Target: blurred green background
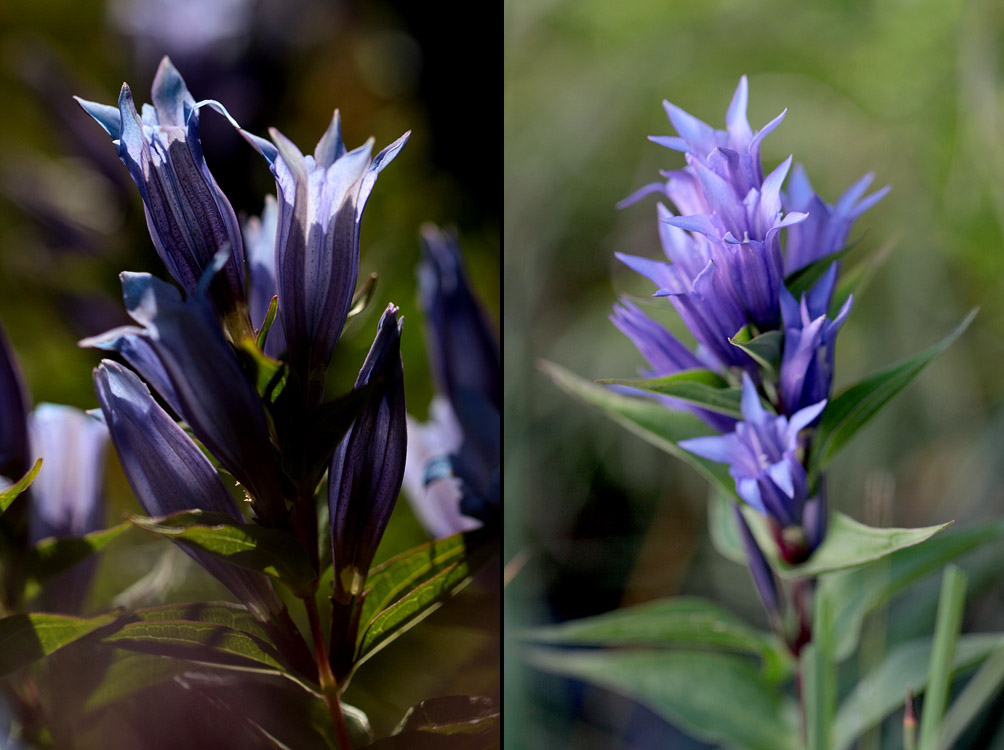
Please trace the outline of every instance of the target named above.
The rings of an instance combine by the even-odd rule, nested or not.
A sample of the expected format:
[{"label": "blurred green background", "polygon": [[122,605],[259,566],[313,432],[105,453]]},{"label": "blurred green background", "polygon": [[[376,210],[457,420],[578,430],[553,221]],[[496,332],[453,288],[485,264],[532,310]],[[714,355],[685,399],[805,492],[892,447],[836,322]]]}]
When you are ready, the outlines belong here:
[{"label": "blurred green background", "polygon": [[[786,120],[762,144],[767,170],[792,153],[804,165],[818,193],[831,204],[859,175],[875,172],[874,188],[892,184],[893,192],[858,222],[851,236],[862,238],[852,258],[893,246],[891,257],[856,302],[837,345],[836,389],[922,348],[948,332],[974,305],[982,308],[972,328],[861,434],[830,471],[832,505],[873,525],[923,525],[949,520],[972,524],[1004,513],[1004,374],[1004,85],[1004,4],[985,0],[837,2],[507,0],[504,7],[504,281],[506,559],[527,560],[506,590],[505,629],[578,617],[681,592],[712,596],[752,620],[764,621],[745,570],[719,559],[706,537],[704,481],[692,471],[556,389],[534,365],[538,358],[554,361],[587,378],[632,377],[643,360],[606,318],[620,293],[648,297],[651,285],[614,260],[614,251],[659,258],[654,197],[619,212],[614,203],[683,162],[681,155],[646,141],[646,136],[674,134],[660,105],[664,97],[719,129],[740,75],[749,75],[751,126],[759,128],[787,106]],[[598,748],[684,746],[680,735],[625,699],[523,668],[515,640],[506,641],[506,746]],[[969,630],[1001,628],[1001,617],[1000,552],[982,561],[965,623]],[[931,631],[934,597],[922,590],[898,603],[889,638]],[[671,312],[661,318],[678,332],[682,328]]]},{"label": "blurred green background", "polygon": [[[0,5],[0,267],[0,317],[19,358],[33,400],[96,407],[90,373],[101,355],[75,346],[78,339],[126,323],[117,276],[121,270],[147,271],[169,278],[149,240],[139,196],[108,137],[70,98],[73,94],[104,103],[115,103],[122,80],[131,84],[137,103],[149,101],[152,76],[162,55],[170,54],[196,99],[218,98],[247,130],[263,135],[274,125],[309,154],[329,123],[335,106],[341,109],[344,139],[351,149],[373,134],[378,150],[410,128],[412,139],[393,165],[382,173],[367,208],[361,232],[361,274],[380,274],[373,304],[349,325],[332,362],[331,390],[338,393],[350,386],[371,343],[379,314],[390,300],[399,305],[406,322],[403,346],[409,412],[424,419],[433,392],[415,286],[419,225],[425,221],[457,225],[473,284],[495,320],[499,320],[499,207],[490,175],[478,157],[490,99],[481,79],[489,58],[483,44],[474,36],[455,33],[457,25],[473,29],[479,18],[466,5],[447,3],[428,10],[408,3],[311,0],[11,0]],[[373,659],[354,681],[346,698],[368,712],[378,736],[389,733],[408,706],[428,697],[461,693],[499,695],[499,592],[476,582],[455,600]],[[141,604],[231,597],[219,584],[169,545],[139,535],[115,545],[103,556],[87,609],[96,612],[117,603]],[[216,114],[203,115],[203,145],[210,167],[240,216],[257,215],[275,184],[263,160]],[[427,539],[402,497],[376,563]],[[108,524],[140,510],[111,451],[107,480]],[[303,623],[302,608],[295,602],[290,611]],[[111,729],[89,727],[92,739]],[[124,738],[130,729],[114,728]]]}]

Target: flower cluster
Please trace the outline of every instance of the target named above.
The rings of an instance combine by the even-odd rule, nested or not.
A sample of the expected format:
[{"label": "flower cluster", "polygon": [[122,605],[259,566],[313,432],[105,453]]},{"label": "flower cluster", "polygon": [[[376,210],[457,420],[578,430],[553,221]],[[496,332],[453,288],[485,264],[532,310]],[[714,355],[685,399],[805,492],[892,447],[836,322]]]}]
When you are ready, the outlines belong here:
[{"label": "flower cluster", "polygon": [[[711,369],[741,388],[741,419],[690,404],[690,408],[720,435],[680,442],[682,447],[705,458],[729,464],[738,497],[769,520],[784,560],[798,563],[811,555],[825,535],[826,506],[822,479],[806,474],[812,434],[831,396],[835,340],[853,302],[849,295],[834,311],[834,298],[841,257],[854,220],[884,196],[888,188],[864,196],[873,176],[864,176],[832,207],[817,196],[800,166],[793,167],[790,156],[765,176],[760,154],[761,140],[782,122],[784,111],[759,131],[751,129],[747,117],[748,85],[743,76],[727,110],[724,130],[717,130],[667,102],[664,108],[678,136],[651,138],[654,142],[685,154],[685,168],[663,173],[664,180],[646,186],[621,203],[625,206],[653,193],[665,196],[676,210],[658,204],[660,238],[668,263],[619,253],[622,262],[656,283],[655,297],[668,297],[698,343],[694,352],[627,299],[615,306],[611,321],[632,340],[649,364],[648,378],[697,369]],[[775,361],[765,362],[750,345],[763,335],[781,341]],[[798,298],[789,288],[811,271],[812,284],[802,284]],[[755,578],[761,556],[757,549],[749,555]],[[766,602],[773,594],[759,586]],[[658,396],[670,406],[679,406],[665,396]],[[756,546],[746,528],[745,539]]]},{"label": "flower cluster", "polygon": [[[276,181],[277,197],[268,197],[263,217],[246,222],[243,233],[229,202],[208,170],[199,137],[199,113],[209,106],[233,121],[219,102],[196,102],[173,64],[165,57],[153,82],[152,103],[137,112],[129,87],[124,84],[117,107],[77,100],[108,133],[141,194],[153,245],[185,296],[174,286],[145,273],[121,273],[124,303],[135,323],[80,342],[118,354],[129,367],[107,359],[93,373],[100,407],[125,473],[144,509],[155,517],[198,508],[244,523],[244,516],[201,444],[241,486],[257,524],[297,536],[317,576],[320,570],[315,492],[326,471],[336,598],[343,604],[356,601],[400,489],[407,450],[398,307],[389,304],[380,320],[377,334],[351,394],[324,404],[325,372],[352,306],[359,265],[359,232],[364,206],[379,173],[405,145],[408,134],[373,157],[373,140],[351,151],[342,142],[338,112],[312,154],[306,156],[276,129],[270,141],[239,131],[264,158]],[[292,664],[309,674],[312,656],[268,578],[189,547],[184,549],[225,585],[268,627],[271,636]]]}]

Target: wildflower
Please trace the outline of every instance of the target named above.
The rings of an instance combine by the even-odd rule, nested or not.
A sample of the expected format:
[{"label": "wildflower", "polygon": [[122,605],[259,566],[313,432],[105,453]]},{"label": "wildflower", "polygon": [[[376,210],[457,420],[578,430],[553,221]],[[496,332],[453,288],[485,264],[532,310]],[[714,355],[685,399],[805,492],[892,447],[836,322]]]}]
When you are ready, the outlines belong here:
[{"label": "wildflower", "polygon": [[159,67],[152,86],[153,105],[143,105],[141,117],[137,111],[129,85],[123,84],[117,107],[103,105],[77,98],[78,103],[111,135],[119,157],[128,169],[141,194],[151,237],[159,255],[173,277],[189,293],[193,293],[218,252],[225,249],[228,260],[209,286],[209,296],[216,312],[233,340],[238,341],[251,333],[246,300],[243,244],[234,210],[211,174],[204,158],[199,133],[199,110],[204,103],[197,103],[169,59],[165,56]]},{"label": "wildflower", "polygon": [[356,380],[355,389],[372,388],[371,397],[331,457],[328,482],[328,497],[334,570],[334,597],[342,605],[360,595],[371,563],[400,491],[404,469],[407,438],[403,375],[400,353],[401,322],[397,319],[398,307],[390,304],[381,317],[377,334]]},{"label": "wildflower", "polygon": [[815,547],[809,548],[802,529],[805,509],[810,500],[806,471],[800,456],[799,433],[816,419],[826,405],[824,400],[797,411],[789,417],[773,415],[764,408],[752,380],[744,372],[743,379],[741,409],[744,418],[730,434],[690,439],[678,443],[682,448],[710,460],[729,464],[739,497],[770,520],[777,533],[784,536],[783,555],[795,562],[808,556]]},{"label": "wildflower", "polygon": [[358,274],[359,260],[359,228],[363,210],[380,171],[393,159],[408,140],[409,132],[372,158],[372,139],[357,149],[347,151],[341,138],[339,114],[336,110],[330,126],[311,155],[304,156],[294,144],[273,128],[270,133],[274,143],[241,131],[251,144],[265,157],[277,182],[279,209],[275,259],[280,312],[292,370],[301,380],[305,404],[317,404],[323,397],[323,375],[349,312]]}]

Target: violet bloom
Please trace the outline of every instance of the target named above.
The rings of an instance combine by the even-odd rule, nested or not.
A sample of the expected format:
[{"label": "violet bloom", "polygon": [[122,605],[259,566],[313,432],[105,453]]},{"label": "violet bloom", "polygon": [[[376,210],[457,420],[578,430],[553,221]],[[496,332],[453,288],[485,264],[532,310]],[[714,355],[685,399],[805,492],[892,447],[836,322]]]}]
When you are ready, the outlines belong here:
[{"label": "violet bloom", "polygon": [[259,517],[273,522],[285,513],[284,492],[264,410],[255,387],[245,376],[233,350],[224,338],[206,300],[197,294],[183,302],[176,288],[147,274],[123,272],[121,277],[127,312],[142,327],[130,326],[112,330],[102,336],[82,341],[81,345],[121,351],[185,422],[220,462],[244,487],[253,499]]},{"label": "violet bloom", "polygon": [[[105,359],[94,372],[94,381],[99,404],[124,472],[140,503],[148,514],[157,516],[195,509],[222,513],[241,523],[245,522],[235,501],[225,488],[215,468],[187,434],[154,400],[145,384],[130,369]],[[182,545],[182,549],[229,589],[256,617],[268,626],[276,643],[305,674],[312,674],[310,654],[268,579],[264,575],[233,566],[208,554]]]},{"label": "violet bloom", "polygon": [[865,175],[850,187],[833,206],[822,201],[814,191],[803,168],[795,164],[783,200],[786,210],[808,213],[807,219],[787,230],[784,265],[786,276],[818,260],[844,249],[850,229],[858,217],[873,206],[889,192],[892,186],[887,186],[863,198],[864,194],[874,177],[871,173]]},{"label": "violet bloom", "polygon": [[29,400],[18,362],[1,325],[0,327],[0,486],[12,484],[20,479],[30,468],[29,458],[30,454],[27,423],[27,412]]},{"label": "violet bloom", "polygon": [[407,436],[403,373],[400,351],[401,322],[397,319],[398,308],[391,303],[382,315],[376,337],[356,380],[355,389],[372,388],[371,397],[336,449],[331,459],[328,480],[328,498],[334,570],[334,599],[344,605],[360,595],[375,553],[399,494],[404,470]]},{"label": "violet bloom", "polygon": [[297,147],[274,128],[269,132],[275,144],[242,131],[250,143],[265,157],[276,180],[280,205],[275,255],[279,304],[292,372],[299,377],[305,404],[321,403],[325,370],[349,312],[359,270],[359,228],[364,208],[380,171],[396,156],[409,137],[409,132],[372,158],[372,139],[360,147],[348,152],[341,138],[339,115],[336,111],[329,127],[311,155],[304,156]]},{"label": "violet bloom", "polygon": [[[264,209],[260,217],[250,217],[244,224],[244,239],[249,271],[249,305],[252,322],[257,332],[262,326],[273,298],[277,293],[275,262],[275,253],[278,213],[276,198],[267,195]],[[264,348],[265,354],[277,360],[285,350],[286,346],[281,313],[277,310],[275,318],[269,330]]]},{"label": "violet bloom", "polygon": [[193,293],[218,252],[226,249],[229,258],[208,289],[216,312],[234,341],[251,333],[246,300],[243,245],[235,212],[210,172],[203,155],[199,133],[199,110],[203,103],[197,103],[169,59],[165,57],[159,67],[152,86],[153,105],[142,105],[142,116],[137,112],[130,87],[123,83],[117,107],[76,99],[80,104],[111,136],[119,156],[128,169],[141,194],[151,237],[158,253],[173,277],[189,293]]},{"label": "violet bloom", "polygon": [[784,411],[790,414],[828,398],[832,387],[835,341],[840,328],[849,314],[853,299],[850,295],[834,319],[829,320],[827,313],[836,281],[838,266],[834,263],[812,289],[803,295],[800,304],[786,289],[782,289],[781,300],[784,334],[784,345],[780,373],[780,395]]},{"label": "violet bloom", "polygon": [[788,417],[774,415],[764,408],[751,378],[744,372],[741,407],[744,420],[736,424],[735,432],[724,435],[696,438],[679,442],[682,448],[710,460],[729,464],[739,497],[771,521],[777,533],[785,535],[785,540],[792,542],[788,551],[782,546],[782,553],[790,562],[807,557],[814,549],[802,537],[796,545],[789,529],[801,529],[805,520],[805,512],[810,501],[806,471],[800,459],[799,432],[814,422],[827,404],[824,400],[802,409]]},{"label": "violet bloom", "polygon": [[[29,426],[34,455],[43,459],[42,469],[31,486],[30,539],[33,545],[47,537],[79,537],[102,528],[104,522],[103,473],[109,432],[104,424],[73,407],[42,403],[30,415]],[[96,558],[89,558],[46,584],[43,595],[47,611],[79,612],[97,563]]]}]

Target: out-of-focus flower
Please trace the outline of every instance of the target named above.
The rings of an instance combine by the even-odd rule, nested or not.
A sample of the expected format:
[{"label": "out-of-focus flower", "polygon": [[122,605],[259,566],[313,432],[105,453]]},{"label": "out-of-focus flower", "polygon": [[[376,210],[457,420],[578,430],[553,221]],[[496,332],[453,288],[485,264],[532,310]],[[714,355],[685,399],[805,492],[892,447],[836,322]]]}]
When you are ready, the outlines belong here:
[{"label": "out-of-focus flower", "polygon": [[431,224],[422,228],[423,259],[418,268],[420,303],[426,319],[426,344],[439,395],[430,408],[431,422],[423,425],[409,418],[409,450],[406,484],[412,507],[431,535],[439,537],[476,527],[471,518],[491,526],[498,520],[501,505],[499,484],[501,383],[499,343],[484,310],[472,292],[465,273],[459,244],[454,231],[443,232]]},{"label": "out-of-focus flower", "polygon": [[738,503],[731,502],[733,514],[737,524],[746,554],[748,567],[761,600],[773,626],[781,626],[781,613],[780,600],[774,575],[751,531]]},{"label": "out-of-focus flower", "polygon": [[836,337],[851,308],[853,299],[850,295],[834,319],[829,320],[827,312],[837,278],[837,264],[834,263],[808,294],[803,294],[800,304],[786,289],[782,289],[781,300],[784,335],[784,346],[780,372],[780,393],[783,410],[790,414],[826,399],[830,396],[833,375],[835,343]]},{"label": "out-of-focus flower", "polygon": [[334,597],[338,603],[345,604],[360,594],[378,545],[400,492],[405,462],[407,438],[405,397],[400,347],[401,323],[397,318],[398,307],[390,304],[381,317],[377,334],[356,380],[355,389],[372,388],[369,400],[334,452],[329,468],[328,497],[334,570]]},{"label": "out-of-focus flower", "polygon": [[785,273],[790,274],[816,261],[843,249],[854,221],[884,197],[892,187],[886,186],[866,197],[862,197],[875,176],[869,172],[850,187],[833,206],[825,203],[814,191],[803,168],[796,164],[792,171],[786,193],[781,197],[787,211],[808,213],[808,218],[787,230],[784,263]]},{"label": "out-of-focus flower", "polygon": [[27,406],[29,401],[19,365],[2,327],[0,325],[0,484],[13,483],[20,479],[28,470],[30,453],[27,424]]},{"label": "out-of-focus flower", "polygon": [[[29,420],[30,437],[34,455],[43,458],[43,467],[31,486],[30,539],[33,544],[47,537],[78,537],[101,528],[104,522],[103,477],[104,461],[108,439],[108,431],[104,424],[73,407],[43,403],[36,407]],[[46,610],[76,612],[80,610],[96,565],[96,559],[90,558],[45,585]]]},{"label": "out-of-focus flower", "polygon": [[229,335],[236,341],[251,333],[246,300],[243,245],[236,214],[208,169],[199,138],[199,105],[192,97],[179,73],[165,56],[157,72],[152,89],[153,105],[142,105],[142,116],[137,112],[129,85],[123,84],[117,108],[77,99],[80,104],[110,135],[118,153],[140,191],[152,240],[158,253],[173,277],[189,293],[193,293],[218,252],[224,248],[229,256],[221,271],[214,276],[209,288],[209,296]]},{"label": "out-of-focus flower", "polygon": [[269,131],[274,143],[242,131],[246,138],[266,159],[277,182],[279,208],[275,258],[280,312],[292,370],[301,380],[305,404],[319,403],[323,395],[323,375],[349,312],[357,279],[359,263],[359,229],[364,207],[380,171],[389,164],[408,140],[410,131],[372,158],[372,139],[360,147],[348,152],[341,137],[339,116],[337,110],[329,127],[311,155],[304,156],[296,146],[275,129]]},{"label": "out-of-focus flower", "polygon": [[[773,415],[763,407],[753,381],[744,372],[741,407],[744,420],[737,423],[734,433],[680,441],[679,445],[690,452],[717,462],[728,463],[739,497],[770,520],[779,530],[800,529],[803,524],[803,514],[810,499],[806,471],[800,456],[799,432],[814,421],[826,405],[825,400],[802,409],[788,417]],[[804,558],[814,550],[806,544],[791,544],[791,554]]]},{"label": "out-of-focus flower", "polygon": [[254,385],[247,380],[232,349],[223,336],[206,300],[197,293],[184,302],[174,287],[147,274],[123,272],[121,276],[125,303],[130,316],[144,327],[125,327],[111,331],[101,337],[84,340],[81,345],[134,353],[127,361],[140,363],[138,369],[160,393],[220,462],[248,491],[261,518],[274,520],[284,512],[283,492],[264,410]]},{"label": "out-of-focus flower", "polygon": [[[260,217],[250,217],[244,224],[244,240],[250,279],[249,304],[252,323],[258,331],[264,321],[273,298],[277,293],[277,288],[275,264],[278,214],[276,199],[267,195],[264,209]],[[264,349],[268,356],[277,359],[286,348],[281,313],[277,310],[275,318],[269,330]]]}]

